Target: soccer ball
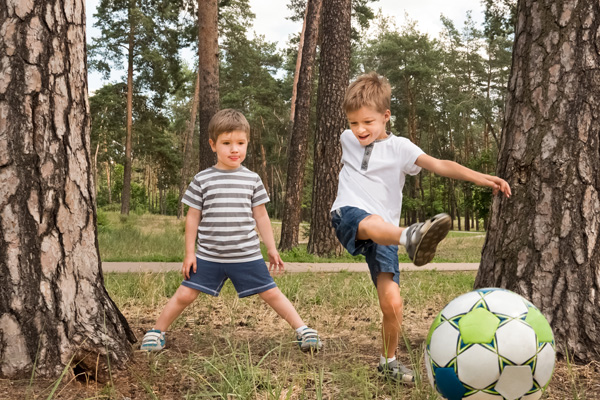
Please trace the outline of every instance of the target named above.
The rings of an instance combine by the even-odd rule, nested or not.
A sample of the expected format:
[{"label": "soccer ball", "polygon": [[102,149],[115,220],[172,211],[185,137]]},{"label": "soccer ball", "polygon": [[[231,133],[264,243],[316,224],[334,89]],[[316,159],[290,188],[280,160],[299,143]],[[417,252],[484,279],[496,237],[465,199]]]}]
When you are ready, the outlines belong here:
[{"label": "soccer ball", "polygon": [[426,342],[425,363],[430,384],[447,400],[498,400],[507,399],[538,400],[549,383],[555,364],[555,343],[551,328],[545,317],[533,304],[517,294],[504,289],[486,288],[464,294],[451,301],[437,316],[431,326]]}]

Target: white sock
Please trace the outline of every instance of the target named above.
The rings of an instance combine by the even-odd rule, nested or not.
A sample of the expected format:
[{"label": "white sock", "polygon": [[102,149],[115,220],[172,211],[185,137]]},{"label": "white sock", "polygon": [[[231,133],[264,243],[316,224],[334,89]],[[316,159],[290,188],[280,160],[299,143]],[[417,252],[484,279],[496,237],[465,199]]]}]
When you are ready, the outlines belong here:
[{"label": "white sock", "polygon": [[397,359],[396,358],[395,356],[391,358],[387,358],[382,355],[380,357],[380,365],[384,365],[392,362]]},{"label": "white sock", "polygon": [[399,244],[405,246],[406,246],[407,236],[407,232],[408,228],[404,228],[402,232],[400,237]]},{"label": "white sock", "polygon": [[299,334],[301,334],[303,330],[307,328],[307,325],[304,325],[296,329],[297,334],[301,335]]}]

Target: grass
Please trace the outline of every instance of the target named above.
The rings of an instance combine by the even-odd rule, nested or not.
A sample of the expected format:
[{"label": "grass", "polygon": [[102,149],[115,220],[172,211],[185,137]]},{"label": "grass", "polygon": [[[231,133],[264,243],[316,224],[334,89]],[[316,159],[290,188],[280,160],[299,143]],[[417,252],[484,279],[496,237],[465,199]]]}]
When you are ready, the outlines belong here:
[{"label": "grass", "polygon": [[[98,217],[99,223],[99,242],[100,254],[103,261],[114,262],[124,261],[139,262],[177,262],[182,260],[184,248],[184,222],[173,217],[145,214],[141,215],[131,214],[127,217],[123,217],[117,212],[101,212]],[[436,257],[433,262],[479,262],[485,237],[483,232],[464,232],[450,232],[447,238],[440,244]],[[364,262],[364,256],[353,257],[345,251],[341,256],[325,257],[318,257],[308,253],[306,249],[307,238],[301,234],[299,246],[289,251],[280,253],[284,262],[309,262],[313,263],[346,262]],[[281,224],[277,220],[273,224],[276,240],[279,241]],[[399,262],[411,262],[402,247],[399,253]],[[263,254],[266,255],[266,249],[262,246]]]},{"label": "grass", "polygon": [[[82,383],[67,377],[61,383],[39,381],[8,384],[0,379],[0,398],[57,399],[255,399],[259,400],[340,399],[434,400],[438,397],[428,383],[423,364],[423,344],[431,323],[439,311],[455,297],[472,289],[475,272],[418,271],[401,273],[401,291],[405,299],[404,334],[398,353],[402,362],[412,365],[420,374],[417,384],[411,388],[386,382],[377,376],[375,369],[380,343],[380,313],[376,291],[367,273],[287,273],[274,279],[308,324],[318,329],[325,344],[322,351],[315,355],[301,353],[293,342],[293,330],[256,296],[239,300],[232,285],[226,283],[219,298],[202,294],[173,324],[167,334],[167,348],[161,353],[149,355],[135,353],[126,371],[115,371],[112,381],[104,385],[93,382]],[[105,273],[105,285],[111,297],[127,318],[139,339],[151,327],[161,310],[180,284],[181,278],[177,272],[163,273]],[[597,364],[579,365],[562,360],[557,363],[553,379],[543,399],[594,399],[600,388]]]}]

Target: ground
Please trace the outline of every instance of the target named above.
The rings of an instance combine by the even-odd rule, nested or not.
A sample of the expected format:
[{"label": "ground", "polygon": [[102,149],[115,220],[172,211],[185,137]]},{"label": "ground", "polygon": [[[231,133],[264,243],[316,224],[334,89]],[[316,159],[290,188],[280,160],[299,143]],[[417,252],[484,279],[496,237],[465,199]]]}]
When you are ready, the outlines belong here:
[{"label": "ground", "polygon": [[[315,355],[301,353],[293,341],[293,331],[256,296],[238,300],[232,288],[227,284],[221,297],[203,296],[173,325],[167,336],[167,349],[160,353],[148,355],[136,351],[125,371],[113,371],[112,382],[101,383],[69,375],[54,389],[56,381],[33,380],[15,381],[0,380],[0,399],[218,399],[411,399],[436,399],[428,383],[422,363],[422,346],[431,323],[437,313],[454,295],[451,291],[464,292],[473,279],[473,272],[455,273],[428,272],[404,274],[402,290],[405,295],[405,341],[400,345],[399,356],[404,363],[416,365],[425,380],[411,388],[387,382],[377,376],[375,369],[379,348],[380,317],[376,296],[366,274],[347,273],[289,274],[277,279],[278,284],[309,324],[318,328],[325,343],[323,350]],[[178,278],[175,274],[120,275],[110,274],[106,285],[140,340],[146,330],[150,328],[168,297],[163,292],[171,293]],[[559,360],[549,389],[543,399],[593,399],[600,390],[600,364],[579,365]],[[132,292],[128,279],[135,283],[140,292]],[[159,288],[156,293],[149,293],[148,287]]]}]

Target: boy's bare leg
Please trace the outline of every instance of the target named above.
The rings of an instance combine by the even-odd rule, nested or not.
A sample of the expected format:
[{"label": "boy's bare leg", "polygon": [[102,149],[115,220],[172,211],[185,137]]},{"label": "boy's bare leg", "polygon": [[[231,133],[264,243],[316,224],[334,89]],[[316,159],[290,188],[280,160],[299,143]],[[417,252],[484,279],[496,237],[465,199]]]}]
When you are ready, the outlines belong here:
[{"label": "boy's bare leg", "polygon": [[378,215],[370,215],[365,218],[359,223],[356,238],[359,240],[367,240],[369,239],[378,244],[387,246],[392,245],[399,245],[400,238],[401,234],[404,229],[382,220],[384,219]]},{"label": "boy's bare leg", "polygon": [[394,358],[398,345],[403,315],[403,301],[400,295],[398,284],[394,282],[392,273],[379,273],[377,277],[377,291],[381,309],[383,313],[382,335],[383,341],[381,354],[389,358]]},{"label": "boy's bare leg", "polygon": [[162,311],[155,324],[154,329],[160,330],[161,332],[165,332],[175,319],[181,314],[183,310],[197,298],[200,292],[185,286],[180,286],[168,302]]},{"label": "boy's bare leg", "polygon": [[292,304],[286,296],[281,292],[279,288],[275,287],[259,294],[260,297],[272,308],[294,329],[296,329],[305,325],[303,321]]}]

